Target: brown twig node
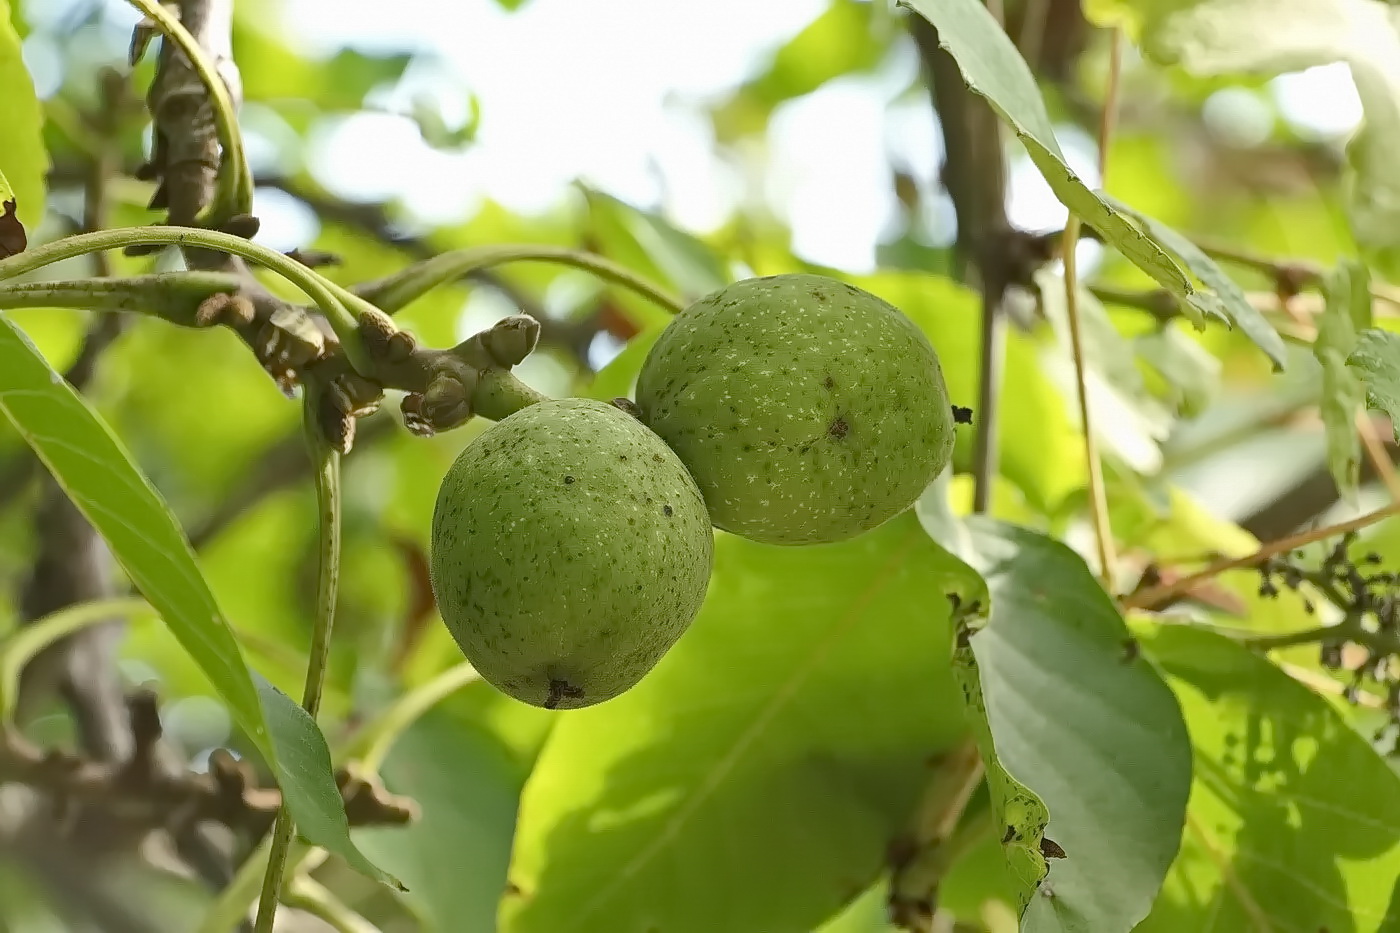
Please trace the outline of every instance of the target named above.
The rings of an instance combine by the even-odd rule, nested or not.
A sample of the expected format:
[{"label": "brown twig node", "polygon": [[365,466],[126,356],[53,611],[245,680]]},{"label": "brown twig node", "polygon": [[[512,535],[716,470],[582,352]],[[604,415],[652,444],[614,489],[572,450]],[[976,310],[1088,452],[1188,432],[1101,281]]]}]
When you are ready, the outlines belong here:
[{"label": "brown twig node", "polygon": [[[0,727],[0,784],[23,784],[43,794],[71,827],[80,828],[85,807],[137,834],[161,829],[174,834],[197,822],[214,822],[256,838],[268,830],[282,802],[278,789],[261,786],[253,767],[222,748],[211,754],[207,774],[163,768],[157,756],[162,732],[156,695],[140,690],[127,699],[134,746],[129,758],[120,762],[99,762],[68,751],[36,747],[12,727]],[[341,770],[336,775],[350,825],[404,825],[417,817],[417,807],[411,800],[388,793],[379,783]]]}]

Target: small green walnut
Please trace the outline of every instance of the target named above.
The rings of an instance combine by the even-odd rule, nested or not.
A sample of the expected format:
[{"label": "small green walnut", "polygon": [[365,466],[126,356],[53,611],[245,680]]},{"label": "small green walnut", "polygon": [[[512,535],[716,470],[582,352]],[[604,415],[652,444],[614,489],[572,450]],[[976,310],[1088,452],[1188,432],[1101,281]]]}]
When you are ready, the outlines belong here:
[{"label": "small green walnut", "polygon": [[831,278],[812,274],[787,274],[743,280],[697,300],[668,324],[644,362],[635,394],[640,418],[674,449],[698,482],[715,526],[760,542],[797,545],[840,541],[872,529],[910,507],[950,460],[954,441],[953,416],[938,356],[920,329],[897,309],[872,294]]},{"label": "small green walnut", "polygon": [[430,563],[432,584],[441,616],[463,652],[482,677],[507,694],[532,705],[562,709],[589,706],[616,696],[638,683],[687,629],[703,602],[713,562],[713,532],[703,498],[684,465],[660,439],[632,416],[604,402],[580,399],[538,402],[510,415],[474,439],[451,466],[439,491],[432,523]]}]

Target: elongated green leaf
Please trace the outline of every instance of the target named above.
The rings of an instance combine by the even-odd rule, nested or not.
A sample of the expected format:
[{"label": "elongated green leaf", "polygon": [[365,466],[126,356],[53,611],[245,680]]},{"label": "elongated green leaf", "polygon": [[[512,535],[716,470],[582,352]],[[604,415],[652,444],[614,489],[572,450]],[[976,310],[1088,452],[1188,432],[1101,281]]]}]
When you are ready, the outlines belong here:
[{"label": "elongated green leaf", "polygon": [[140,593],[156,608],[175,636],[229,706],[230,712],[273,769],[303,836],[345,858],[355,868],[379,880],[393,882],[364,858],[352,843],[324,736],[303,709],[247,669],[238,644],[198,567],[190,545],[170,511],[107,425],[51,367],[23,334],[0,313],[0,407],[72,501],[101,534]]},{"label": "elongated green leaf", "polygon": [[1371,408],[1383,411],[1391,418],[1396,437],[1400,441],[1400,333],[1371,328],[1361,331],[1358,335],[1355,348],[1346,363],[1365,383],[1367,405]]},{"label": "elongated green leaf", "polygon": [[[21,41],[11,21],[9,0],[0,0],[0,179],[0,188],[8,187],[12,190],[19,220],[32,231],[44,216],[45,182],[49,161],[42,135],[43,113],[21,53]],[[0,197],[0,202],[8,201],[9,197]],[[0,203],[0,218],[5,213]]]},{"label": "elongated green leaf", "polygon": [[850,542],[805,548],[770,547],[723,534],[717,542],[715,573],[704,609],[684,637],[639,686],[613,701],[562,715],[525,787],[510,879],[516,891],[502,906],[503,929],[514,932],[701,933],[814,929],[878,877],[888,841],[905,826],[928,772],[926,758],[952,746],[965,731],[948,659],[951,642],[944,593],[976,587],[975,577],[931,542],[910,513]]},{"label": "elongated green leaf", "polygon": [[[720,257],[705,244],[690,234],[680,230],[658,215],[636,208],[609,195],[590,189],[585,189],[597,251],[637,273],[671,287],[687,303],[727,284],[732,278]],[[669,319],[663,312],[635,296],[619,293],[618,298],[643,326]]]},{"label": "elongated green leaf", "polygon": [[941,46],[954,57],[969,88],[985,98],[1022,140],[1030,156],[1062,203],[1142,270],[1179,297],[1200,321],[1206,313],[1217,313],[1217,303],[1211,296],[1198,293],[1180,267],[1162,247],[1115,209],[1071,171],[1055,137],[1051,121],[1030,70],[1014,46],[980,0],[898,0],[937,27]]},{"label": "elongated green leaf", "polygon": [[1019,910],[1024,913],[1031,899],[1042,884],[1049,870],[1045,852],[1049,813],[1043,799],[1009,772],[1001,759],[987,708],[987,693],[971,638],[985,628],[988,621],[988,605],[984,600],[956,606],[952,620],[955,627],[954,671],[959,681],[984,765],[998,828],[1005,827],[1000,836],[1003,853],[1015,884]]},{"label": "elongated green leaf", "polygon": [[1368,271],[1359,263],[1344,263],[1328,276],[1326,283],[1326,305],[1320,320],[1313,350],[1322,370],[1322,395],[1320,407],[1327,438],[1329,468],[1338,489],[1346,500],[1354,502],[1359,480],[1361,449],[1355,419],[1364,402],[1364,390],[1356,375],[1347,365],[1347,359],[1356,345],[1357,333],[1370,325],[1371,307]]},{"label": "elongated green leaf", "polygon": [[1181,931],[1394,931],[1400,922],[1400,778],[1330,704],[1268,662],[1220,635],[1185,626],[1137,625],[1144,652],[1164,671],[1187,717],[1196,765],[1186,832],[1180,852],[1154,911],[1139,929],[1143,933],[1177,933]]},{"label": "elongated green leaf", "polygon": [[[1088,933],[1127,931],[1147,915],[1179,846],[1191,774],[1190,748],[1181,713],[1169,690],[1149,664],[1134,655],[1125,623],[1081,559],[1065,545],[1028,530],[984,519],[968,521],[972,546],[967,557],[985,577],[991,596],[989,621],[968,638],[976,662],[994,754],[1008,781],[1000,782],[987,754],[994,803],[1006,818],[1003,845],[1022,886],[1022,931],[1082,931]],[[1040,870],[1037,835],[1026,833],[1042,819],[1033,806],[1036,796],[1049,808],[1044,837],[1053,841],[1048,875],[1036,885],[1033,874]]]},{"label": "elongated green leaf", "polygon": [[385,784],[393,792],[408,795],[420,807],[420,818],[407,827],[374,827],[355,830],[355,840],[372,858],[398,866],[409,891],[402,895],[429,923],[423,933],[493,930],[498,903],[504,891],[520,788],[524,777],[500,742],[476,725],[465,723],[442,709],[428,712],[398,739],[382,771]]},{"label": "elongated green leaf", "polygon": [[1276,75],[1334,62],[1349,63],[1365,113],[1364,127],[1349,143],[1348,155],[1355,172],[1348,199],[1351,224],[1357,240],[1368,249],[1389,252],[1393,258],[1400,249],[1400,165],[1393,155],[1400,146],[1400,9],[1379,0],[1120,0],[1112,4],[1099,1],[1114,17],[1127,13],[1139,32],[1146,56],[1164,64],[1176,64],[1195,76],[1210,77],[1234,74]]},{"label": "elongated green leaf", "polygon": [[1285,369],[1287,349],[1277,331],[1249,301],[1244,291],[1214,260],[1182,234],[1112,198],[1105,198],[1111,205],[1140,224],[1156,241],[1164,246],[1210,289],[1219,300],[1211,309],[1242,330],[1274,363],[1277,370]]}]

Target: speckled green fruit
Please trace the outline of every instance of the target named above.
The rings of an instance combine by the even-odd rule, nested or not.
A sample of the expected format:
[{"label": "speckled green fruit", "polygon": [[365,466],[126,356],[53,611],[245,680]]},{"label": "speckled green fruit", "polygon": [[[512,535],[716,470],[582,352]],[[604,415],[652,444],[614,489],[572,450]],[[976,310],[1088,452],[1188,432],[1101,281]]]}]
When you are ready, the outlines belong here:
[{"label": "speckled green fruit", "polygon": [[701,494],[683,464],[661,440],[634,417],[609,404],[582,398],[539,402],[505,418],[472,441],[451,466],[439,491],[432,523],[430,564],[432,584],[441,616],[466,657],[482,677],[507,694],[532,705],[563,709],[591,706],[616,696],[638,683],[685,631],[704,600],[713,561],[713,531]]},{"label": "speckled green fruit", "polygon": [[635,395],[641,419],[675,450],[697,481],[716,526],[760,542],[795,545],[841,541],[870,530],[910,507],[950,460],[954,439],[952,413],[938,357],[921,330],[900,311],[868,292],[818,274],[788,274],[743,280],[704,297],[688,307],[667,326],[643,363]]}]

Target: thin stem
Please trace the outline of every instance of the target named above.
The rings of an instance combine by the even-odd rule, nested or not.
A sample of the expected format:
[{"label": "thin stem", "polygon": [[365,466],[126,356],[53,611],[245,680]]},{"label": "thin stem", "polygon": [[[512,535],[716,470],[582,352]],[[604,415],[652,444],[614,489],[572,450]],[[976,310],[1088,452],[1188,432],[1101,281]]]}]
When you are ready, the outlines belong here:
[{"label": "thin stem", "polygon": [[974,439],[973,464],[974,478],[973,511],[979,514],[989,512],[992,505],[992,491],[999,468],[999,444],[1000,400],[1004,364],[1006,357],[1007,323],[1000,307],[1001,297],[985,272],[982,283],[982,306],[977,429]]},{"label": "thin stem", "polygon": [[[263,876],[272,842],[270,836],[243,862],[229,884],[224,888],[206,912],[196,933],[228,933],[245,922],[248,910],[258,892],[260,880]],[[295,841],[291,846],[287,861],[287,872],[308,871],[325,858],[325,851]]]},{"label": "thin stem", "polygon": [[310,877],[300,876],[291,881],[287,903],[316,917],[339,933],[381,933],[378,928],[339,899],[329,890]]},{"label": "thin stem", "polygon": [[236,109],[226,86],[205,51],[174,15],[156,0],[128,0],[131,4],[158,25],[163,34],[181,48],[210,95],[214,123],[223,152],[217,180],[218,190],[215,198],[196,219],[202,222],[220,218],[220,212],[230,215],[251,212],[254,186],[250,167],[243,150]]},{"label": "thin stem", "polygon": [[673,314],[680,312],[685,306],[682,301],[647,279],[622,266],[595,254],[569,248],[525,244],[478,247],[452,251],[421,262],[383,280],[355,289],[356,293],[388,313],[393,313],[433,288],[479,270],[510,262],[534,261],[564,265],[588,272],[600,278],[633,291]]},{"label": "thin stem", "polygon": [[1091,418],[1087,385],[1086,366],[1079,313],[1076,250],[1080,222],[1077,216],[1072,215],[1065,229],[1074,235],[1065,237],[1063,258],[1066,305],[1080,414],[1092,520],[1095,537],[1100,577],[1106,589],[1112,591],[1116,561],[1115,548],[1099,452]]},{"label": "thin stem", "polygon": [[524,408],[550,398],[522,381],[508,370],[492,369],[483,372],[472,397],[473,413],[493,421],[499,421]]},{"label": "thin stem", "polygon": [[1246,647],[1265,651],[1321,642],[1333,642],[1356,639],[1358,635],[1370,634],[1357,627],[1341,624],[1319,626],[1307,629],[1289,632],[1264,634],[1250,633],[1227,633]]},{"label": "thin stem", "polygon": [[1037,73],[1042,47],[1042,42],[1049,12],[1050,0],[1027,0],[1023,7],[1021,27],[1016,44],[1032,73]]},{"label": "thin stem", "polygon": [[954,862],[955,854],[951,847],[973,794],[983,781],[985,770],[976,742],[968,739],[944,756],[929,779],[913,821],[908,853],[896,862],[890,881],[890,904],[897,914],[907,906],[928,903]]},{"label": "thin stem", "polygon": [[1121,80],[1123,32],[1121,27],[1114,27],[1111,33],[1109,65],[1104,105],[1101,112],[1097,138],[1098,152],[1098,166],[1100,177],[1100,187],[1106,190],[1109,152],[1113,132],[1116,127]]},{"label": "thin stem", "polygon": [[143,598],[124,597],[98,600],[68,606],[45,616],[18,629],[0,643],[0,726],[11,717],[19,692],[19,680],[24,667],[45,648],[84,629],[119,616],[127,616],[153,610]]},{"label": "thin stem", "polygon": [[235,276],[216,272],[184,271],[114,278],[104,277],[44,282],[27,282],[0,285],[0,309],[41,308],[98,311],[115,311],[153,316],[184,326],[194,324],[194,310],[200,302],[214,295],[236,293],[241,285]]},{"label": "thin stem", "polygon": [[[1274,257],[1231,245],[1208,240],[1191,239],[1205,253],[1215,259],[1255,270],[1277,281],[1300,287],[1320,286],[1327,273],[1327,268],[1320,264],[1309,260],[1289,257]],[[1400,290],[1387,284],[1373,281],[1369,289],[1373,298],[1400,307]]]},{"label": "thin stem", "polygon": [[[1080,217],[1070,214],[1062,241],[1066,306],[1084,444],[1091,512],[1101,579],[1106,589],[1112,592],[1116,563],[1116,552],[1099,451],[1091,417],[1081,322],[1078,303],[1077,250],[1081,228]],[[1108,85],[1098,133],[1098,163],[1102,186],[1106,188],[1109,147],[1115,119],[1121,63],[1121,29],[1114,28],[1112,36]]]},{"label": "thin stem", "polygon": [[230,253],[263,266],[292,282],[312,299],[330,323],[352,365],[363,374],[372,374],[373,366],[359,334],[357,323],[337,297],[329,282],[320,275],[281,253],[232,234],[198,228],[171,226],[147,226],[99,231],[75,235],[51,242],[0,261],[0,281],[24,275],[56,262],[98,251],[135,245],[171,245],[185,247],[198,247]]},{"label": "thin stem", "polygon": [[1356,415],[1356,428],[1367,457],[1376,473],[1380,477],[1387,489],[1392,501],[1400,501],[1400,478],[1390,457],[1385,448],[1370,414],[1365,411],[1358,411]]},{"label": "thin stem", "polygon": [[[302,705],[314,720],[319,709],[330,647],[337,598],[341,540],[340,478],[340,456],[321,436],[313,406],[309,403],[304,406],[304,426],[309,450],[317,467],[315,480],[318,507],[319,550],[316,618],[306,676]],[[280,808],[273,828],[272,841],[255,924],[255,933],[271,933],[294,827],[289,809],[285,805]]]},{"label": "thin stem", "polygon": [[1385,507],[1347,521],[1296,534],[1265,545],[1249,555],[1221,560],[1196,573],[1166,584],[1146,589],[1120,597],[1119,604],[1122,609],[1148,609],[1179,596],[1227,571],[1255,566],[1273,557],[1318,541],[1360,530],[1400,513],[1400,502],[1394,502]]},{"label": "thin stem", "polygon": [[456,691],[480,678],[470,664],[463,663],[450,668],[400,698],[348,742],[335,756],[337,762],[358,757],[361,766],[367,773],[378,773],[398,737],[430,709]]}]

